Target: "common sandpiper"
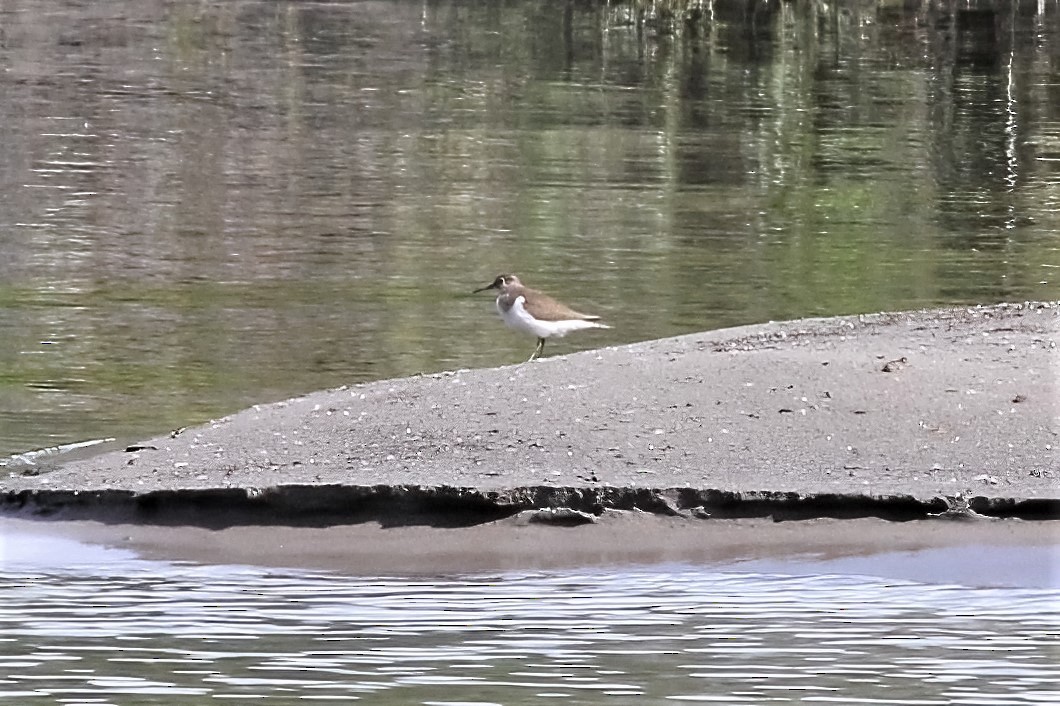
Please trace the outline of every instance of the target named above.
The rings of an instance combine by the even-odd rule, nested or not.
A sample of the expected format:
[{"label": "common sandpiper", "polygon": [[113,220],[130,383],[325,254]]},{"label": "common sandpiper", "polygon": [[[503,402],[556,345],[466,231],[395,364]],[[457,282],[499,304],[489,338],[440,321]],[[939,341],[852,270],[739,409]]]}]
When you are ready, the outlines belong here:
[{"label": "common sandpiper", "polygon": [[473,293],[494,289],[499,291],[496,302],[497,311],[506,324],[513,329],[536,336],[538,340],[537,346],[527,362],[531,361],[540,355],[548,337],[562,337],[574,331],[592,328],[611,328],[599,321],[599,316],[580,313],[540,291],[524,286],[515,274],[501,274],[490,285],[477,289]]}]

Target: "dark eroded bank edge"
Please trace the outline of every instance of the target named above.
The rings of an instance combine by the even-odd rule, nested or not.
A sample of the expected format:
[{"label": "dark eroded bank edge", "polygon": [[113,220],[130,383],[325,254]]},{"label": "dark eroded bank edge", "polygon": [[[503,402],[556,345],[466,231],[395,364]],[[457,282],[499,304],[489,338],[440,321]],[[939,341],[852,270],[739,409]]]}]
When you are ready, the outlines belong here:
[{"label": "dark eroded bank edge", "polygon": [[156,490],[141,493],[117,489],[80,491],[42,489],[15,491],[0,495],[0,512],[44,519],[89,519],[107,523],[137,523],[163,525],[187,525],[216,529],[245,525],[320,527],[371,522],[387,526],[467,527],[527,513],[528,520],[563,525],[590,523],[607,511],[636,511],[692,520],[749,518],[770,518],[781,521],[827,518],[842,519],[875,518],[903,521],[933,518],[1060,520],[1060,499],[1031,499],[973,496],[919,498],[902,494],[885,495],[762,491],[739,492],[714,489],[538,486],[488,491],[465,487],[402,485],[284,485],[265,488],[219,488]]}]

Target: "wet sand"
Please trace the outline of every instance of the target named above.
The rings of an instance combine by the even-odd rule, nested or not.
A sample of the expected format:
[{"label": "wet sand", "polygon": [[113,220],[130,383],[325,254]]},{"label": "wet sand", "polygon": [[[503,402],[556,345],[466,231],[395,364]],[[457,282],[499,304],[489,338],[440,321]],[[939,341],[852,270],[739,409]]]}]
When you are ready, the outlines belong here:
[{"label": "wet sand", "polygon": [[959,580],[966,585],[1060,585],[1060,568],[1057,564],[1060,530],[1056,523],[1003,520],[973,522],[926,520],[899,523],[876,519],[841,520],[825,519],[779,523],[763,518],[691,523],[644,513],[606,513],[599,522],[571,529],[530,523],[525,515],[470,527],[443,529],[425,526],[385,528],[374,522],[321,528],[241,526],[215,531],[193,526],[168,527],[146,524],[111,524],[94,521],[42,522],[8,517],[0,518],[0,541],[28,547],[48,536],[128,550],[145,559],[338,571],[349,575],[432,575],[516,571],[680,565],[812,571],[812,565],[854,568],[857,573],[942,582]]},{"label": "wet sand", "polygon": [[457,371],[344,387],[249,409],[206,424],[89,457],[9,465],[0,479],[0,509],[23,518],[92,519],[112,523],[187,525],[209,528],[268,525],[310,528],[376,522],[384,526],[482,526],[537,509],[538,519],[566,525],[586,523],[581,538],[608,511],[645,512],[672,519],[673,526],[742,518],[790,519],[878,517],[901,521],[951,515],[1048,519],[1060,516],[1060,389],[1060,305],[1032,303],[770,323],[608,348],[495,369]]}]

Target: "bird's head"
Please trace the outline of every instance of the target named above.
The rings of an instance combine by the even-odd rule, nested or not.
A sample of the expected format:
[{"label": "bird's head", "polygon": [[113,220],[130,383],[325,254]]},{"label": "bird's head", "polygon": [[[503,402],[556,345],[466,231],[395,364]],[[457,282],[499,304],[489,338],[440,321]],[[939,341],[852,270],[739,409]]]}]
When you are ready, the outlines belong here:
[{"label": "bird's head", "polygon": [[497,276],[491,284],[473,291],[476,293],[493,289],[504,291],[505,287],[516,286],[521,286],[521,282],[515,274],[502,274]]}]

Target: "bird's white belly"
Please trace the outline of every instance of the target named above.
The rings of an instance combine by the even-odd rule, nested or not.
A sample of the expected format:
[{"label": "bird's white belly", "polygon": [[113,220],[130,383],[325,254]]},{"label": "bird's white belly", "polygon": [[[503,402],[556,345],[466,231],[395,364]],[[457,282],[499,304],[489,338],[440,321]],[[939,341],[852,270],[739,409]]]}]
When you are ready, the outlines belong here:
[{"label": "bird's white belly", "polygon": [[573,331],[599,327],[597,323],[578,319],[555,321],[544,321],[533,318],[526,310],[523,304],[526,299],[522,296],[518,296],[506,312],[498,306],[498,312],[506,324],[513,329],[532,335],[539,338],[562,337]]}]

